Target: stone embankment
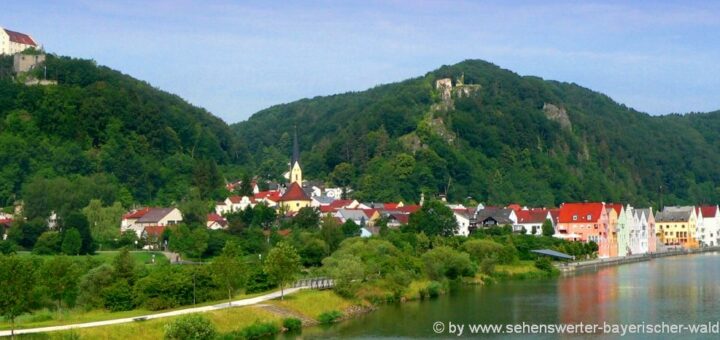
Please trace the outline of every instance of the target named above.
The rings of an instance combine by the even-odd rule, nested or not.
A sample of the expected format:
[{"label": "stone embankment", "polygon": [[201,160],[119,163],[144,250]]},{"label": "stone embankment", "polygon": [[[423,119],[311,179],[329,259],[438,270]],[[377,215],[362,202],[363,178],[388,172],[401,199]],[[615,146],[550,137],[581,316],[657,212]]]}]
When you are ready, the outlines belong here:
[{"label": "stone embankment", "polygon": [[720,247],[704,247],[706,248],[694,249],[674,249],[656,253],[632,255],[623,257],[609,258],[574,262],[560,263],[555,266],[563,273],[573,273],[585,270],[596,270],[600,268],[625,264],[652,260],[652,259],[664,257],[693,254],[716,251],[720,251]]}]

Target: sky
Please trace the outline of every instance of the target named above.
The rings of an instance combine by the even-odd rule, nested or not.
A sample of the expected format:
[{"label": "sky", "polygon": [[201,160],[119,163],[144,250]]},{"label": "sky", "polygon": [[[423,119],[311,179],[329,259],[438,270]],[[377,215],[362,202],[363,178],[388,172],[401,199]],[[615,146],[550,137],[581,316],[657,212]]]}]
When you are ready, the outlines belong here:
[{"label": "sky", "polygon": [[1,4],[0,26],[32,35],[48,52],[93,60],[178,95],[231,123],[245,120],[254,113],[270,106],[316,96],[363,90],[378,85],[420,76],[439,67],[470,59],[483,59],[517,73],[578,84],[606,94],[621,103],[647,113],[658,114],[713,111],[720,109],[720,1],[401,1],[267,1],[195,0],[45,0],[6,1]]}]

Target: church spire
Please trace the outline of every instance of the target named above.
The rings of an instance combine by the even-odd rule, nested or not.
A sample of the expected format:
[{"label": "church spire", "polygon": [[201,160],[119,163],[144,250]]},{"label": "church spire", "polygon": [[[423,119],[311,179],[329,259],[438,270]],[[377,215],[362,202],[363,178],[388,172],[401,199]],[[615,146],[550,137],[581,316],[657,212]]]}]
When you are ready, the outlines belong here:
[{"label": "church spire", "polygon": [[299,163],[299,148],[297,132],[297,128],[295,125],[294,137],[293,144],[292,157],[291,162],[291,166],[293,166],[297,163]]}]

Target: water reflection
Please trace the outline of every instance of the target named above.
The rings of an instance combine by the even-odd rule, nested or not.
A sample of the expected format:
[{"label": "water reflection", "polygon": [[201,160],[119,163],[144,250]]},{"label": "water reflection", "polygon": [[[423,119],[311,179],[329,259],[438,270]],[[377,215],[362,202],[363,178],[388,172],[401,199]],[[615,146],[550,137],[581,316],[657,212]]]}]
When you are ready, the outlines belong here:
[{"label": "water reflection", "polygon": [[610,268],[551,280],[510,282],[484,287],[465,287],[450,295],[433,300],[385,306],[365,316],[326,328],[318,327],[304,330],[303,338],[348,337],[426,337],[435,335],[431,328],[434,321],[451,321],[456,323],[515,324],[524,322],[549,324],[560,323],[660,323],[692,323],[715,322],[720,319],[720,253],[673,257]]}]

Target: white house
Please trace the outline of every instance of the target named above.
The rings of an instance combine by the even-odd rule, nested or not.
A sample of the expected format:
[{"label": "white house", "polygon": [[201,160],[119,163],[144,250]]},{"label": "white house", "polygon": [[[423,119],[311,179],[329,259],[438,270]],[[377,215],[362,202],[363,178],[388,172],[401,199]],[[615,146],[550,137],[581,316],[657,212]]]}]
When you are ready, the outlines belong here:
[{"label": "white house", "polygon": [[248,206],[252,208],[255,204],[255,199],[247,196],[235,196],[237,195],[226,198],[223,202],[217,202],[215,208],[215,212],[220,215],[223,215],[239,211],[245,210]]},{"label": "white house", "polygon": [[468,209],[462,206],[452,209],[454,215],[457,222],[458,228],[455,235],[462,236],[469,236],[470,232],[469,228],[470,226],[470,222],[474,213],[471,209]]},{"label": "white house", "polygon": [[[705,246],[716,246],[720,245],[720,208],[716,205],[714,206],[703,206],[699,207],[698,220],[698,238],[700,243]],[[702,214],[702,220],[700,217]]]},{"label": "white house", "polygon": [[181,212],[176,208],[145,208],[136,210],[124,215],[121,224],[121,233],[132,229],[140,238],[145,227],[152,226],[165,226],[177,224],[183,221]]},{"label": "white house", "polygon": [[528,235],[542,236],[542,226],[546,220],[550,220],[554,227],[552,215],[548,209],[531,209],[523,208],[516,211],[518,231],[525,230],[525,234]]},{"label": "white house", "polygon": [[29,48],[33,48],[40,49],[41,47],[31,36],[23,33],[13,31],[0,27],[0,55],[12,55],[23,51]]}]

